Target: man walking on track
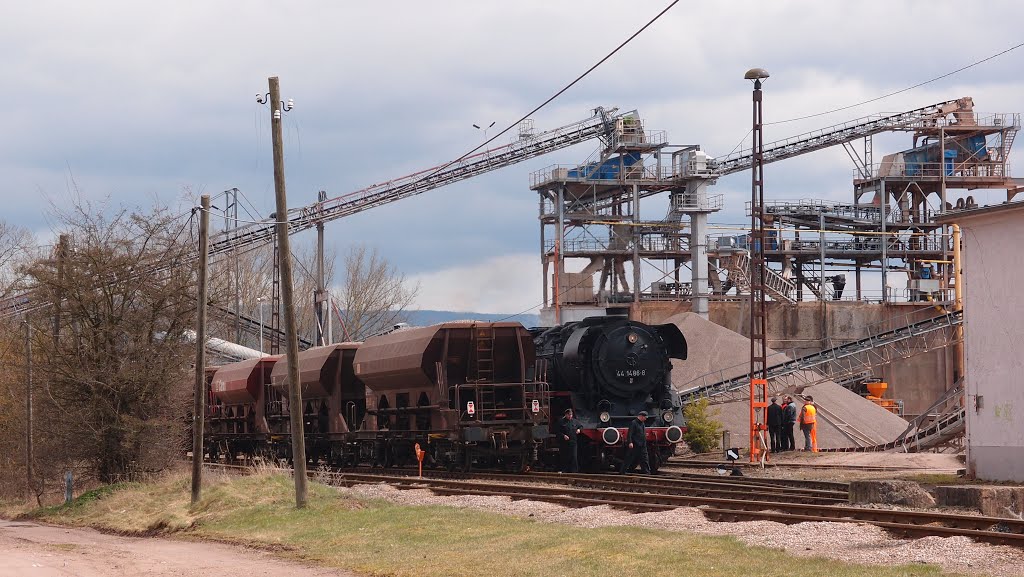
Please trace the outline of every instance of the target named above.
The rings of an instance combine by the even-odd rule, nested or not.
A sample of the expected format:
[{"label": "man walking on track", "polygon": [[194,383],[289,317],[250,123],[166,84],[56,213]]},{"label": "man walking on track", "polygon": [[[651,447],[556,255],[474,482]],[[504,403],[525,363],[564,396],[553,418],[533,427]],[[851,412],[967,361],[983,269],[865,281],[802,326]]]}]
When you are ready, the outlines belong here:
[{"label": "man walking on track", "polygon": [[816,436],[816,414],[817,410],[813,402],[813,396],[807,396],[800,413],[800,425],[805,437],[805,451],[809,451],[818,452]]},{"label": "man walking on track", "polygon": [[783,450],[782,438],[783,410],[777,403],[777,398],[773,397],[767,409],[767,424],[770,436],[771,452],[779,452]]},{"label": "man walking on track", "polygon": [[631,423],[627,433],[626,441],[627,445],[626,457],[623,462],[622,473],[627,473],[631,472],[638,463],[642,474],[650,474],[650,468],[646,440],[646,432],[644,423],[647,417],[646,411],[641,411],[637,414],[637,418]]}]

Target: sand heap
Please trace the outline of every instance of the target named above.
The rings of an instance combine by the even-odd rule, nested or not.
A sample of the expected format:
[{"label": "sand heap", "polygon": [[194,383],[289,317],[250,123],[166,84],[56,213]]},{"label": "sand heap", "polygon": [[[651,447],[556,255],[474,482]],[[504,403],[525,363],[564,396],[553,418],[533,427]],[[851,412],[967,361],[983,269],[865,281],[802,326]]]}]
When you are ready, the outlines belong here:
[{"label": "sand heap", "polygon": [[[695,386],[697,378],[710,383],[746,374],[748,369],[750,345],[747,337],[705,319],[693,313],[683,313],[669,318],[666,322],[677,324],[688,343],[688,359],[684,361],[673,360],[673,385],[679,390]],[[831,381],[826,381],[803,389],[803,394],[812,396],[821,410],[818,422],[818,447],[850,447],[858,445],[841,428],[856,429],[855,435],[865,437],[879,444],[892,441],[907,428],[907,421]],[[749,406],[746,400],[714,404],[714,408],[719,411],[718,419],[722,421],[726,430],[732,431],[732,445],[746,447],[749,418]],[[769,349],[769,365],[790,360],[786,355]],[[802,436],[798,428],[796,432],[798,447],[802,447]]]}]

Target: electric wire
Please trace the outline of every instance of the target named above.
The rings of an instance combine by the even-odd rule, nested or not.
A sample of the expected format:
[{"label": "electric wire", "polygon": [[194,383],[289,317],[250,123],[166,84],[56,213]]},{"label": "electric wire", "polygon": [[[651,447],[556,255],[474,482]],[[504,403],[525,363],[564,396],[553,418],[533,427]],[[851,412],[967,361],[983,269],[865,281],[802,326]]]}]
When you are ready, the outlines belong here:
[{"label": "electric wire", "polygon": [[499,132],[479,145],[455,159],[438,167],[427,178],[442,171],[451,166],[460,162],[488,145],[514,128],[553,101],[578,83],[613,56],[658,20],[680,1],[674,0],[671,3],[614,49],[577,77],[539,105]]},{"label": "electric wire", "polygon": [[954,70],[933,78],[902,89],[860,102],[826,111],[779,121],[769,122],[763,123],[766,125],[775,125],[798,121],[822,116],[846,110],[874,102],[918,88],[946,78],[979,65],[988,61],[992,60],[1019,48],[1024,46],[1024,42],[1022,42],[1002,51]]}]

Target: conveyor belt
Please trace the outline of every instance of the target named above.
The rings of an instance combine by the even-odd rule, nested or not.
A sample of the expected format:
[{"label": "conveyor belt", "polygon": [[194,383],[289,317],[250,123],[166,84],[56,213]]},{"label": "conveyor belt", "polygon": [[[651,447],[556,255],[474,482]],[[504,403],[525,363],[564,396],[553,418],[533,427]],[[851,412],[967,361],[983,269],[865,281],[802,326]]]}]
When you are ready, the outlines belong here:
[{"label": "conveyor belt", "polygon": [[[924,320],[815,353],[769,366],[767,372],[768,382],[802,371],[812,370],[836,361],[883,347],[890,347],[894,344],[962,324],[962,310],[949,313]],[[697,378],[680,391],[680,396],[688,400],[703,396],[709,397],[726,393],[750,386],[749,376],[745,373],[733,378],[711,381],[717,376],[722,375],[720,371]]]}]

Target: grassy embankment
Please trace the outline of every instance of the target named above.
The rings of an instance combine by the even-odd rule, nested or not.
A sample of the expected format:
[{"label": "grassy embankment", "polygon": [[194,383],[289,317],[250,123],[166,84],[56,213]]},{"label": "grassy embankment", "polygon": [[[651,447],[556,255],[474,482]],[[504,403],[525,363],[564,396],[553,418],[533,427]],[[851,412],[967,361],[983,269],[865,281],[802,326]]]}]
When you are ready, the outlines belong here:
[{"label": "grassy embankment", "polygon": [[233,542],[271,549],[286,557],[311,561],[375,576],[446,577],[452,576],[683,575],[694,577],[764,576],[769,577],[910,577],[943,575],[932,566],[868,567],[821,559],[797,558],[776,550],[748,547],[729,537],[711,537],[630,527],[582,528],[478,511],[435,506],[408,507],[382,501],[351,499],[326,486],[311,483],[308,509],[295,510],[293,485],[287,476],[264,474],[247,477],[214,477],[204,489],[202,502],[190,510],[188,477],[175,475],[154,483],[115,485],[84,494],[69,505],[38,510],[30,516],[49,522],[93,527],[128,534],[181,534],[193,538]]}]

